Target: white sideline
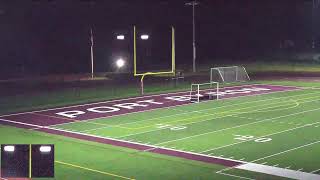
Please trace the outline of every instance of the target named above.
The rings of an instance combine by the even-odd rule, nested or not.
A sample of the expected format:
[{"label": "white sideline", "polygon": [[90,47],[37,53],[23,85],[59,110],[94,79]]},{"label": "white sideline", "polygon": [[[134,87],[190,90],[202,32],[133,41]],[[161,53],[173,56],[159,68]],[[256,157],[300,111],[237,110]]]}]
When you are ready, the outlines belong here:
[{"label": "white sideline", "polygon": [[[316,123],[306,124],[302,126],[295,127],[290,129],[285,129],[287,130],[280,131],[273,133],[261,136],[255,138],[252,140],[257,139],[267,137],[284,133],[291,131],[293,131],[297,129],[300,129],[306,127],[312,126],[316,124],[319,124],[320,122],[314,122]],[[205,153],[219,149],[236,145],[241,144],[243,143],[252,141],[250,138],[250,140],[246,140],[230,144],[214,148],[199,152],[201,153]]]},{"label": "white sideline", "polygon": [[256,172],[283,177],[287,178],[298,179],[314,180],[318,180],[320,179],[320,175],[298,171],[287,169],[276,167],[264,165],[253,163],[249,163],[241,165],[240,165],[235,168],[237,169],[246,170]]},{"label": "white sideline", "polygon": [[[192,103],[187,103],[185,104],[169,106],[158,108],[145,110],[133,112],[130,112],[116,115],[108,116],[110,117],[114,117],[126,115],[152,111],[157,110],[164,109],[168,109],[176,107],[180,107],[189,105]],[[244,97],[252,97],[262,95],[266,95],[276,93],[292,92],[293,91],[306,90],[298,87],[295,87],[299,89],[295,89],[283,91],[274,91],[265,93],[248,95],[244,96],[240,96],[224,98],[222,99],[225,100],[234,99]],[[265,99],[254,101],[242,103],[238,103],[235,105],[245,104],[263,101],[267,101],[277,99],[288,98],[290,97],[301,96],[309,94],[319,94],[319,92],[314,92],[312,93],[308,93],[296,95],[289,96],[283,97],[273,98]],[[106,117],[96,117],[98,118],[93,118],[85,120],[81,120],[81,122],[87,122],[103,118],[108,118]],[[201,110],[202,111],[208,110],[211,109],[217,109],[225,107],[233,106],[236,104],[231,104],[233,105],[229,105],[213,108],[209,108]],[[55,125],[52,125],[53,127],[58,125],[62,125],[76,123],[77,121],[73,122],[71,122],[63,123]],[[201,103],[201,104],[205,103],[209,103],[211,101],[203,101],[198,103],[198,104]],[[190,111],[190,113],[194,112],[196,111]],[[167,116],[163,116],[164,119]],[[263,84],[257,84],[260,85],[265,85]],[[9,115],[4,115],[7,116],[11,116]],[[120,125],[124,125],[122,124],[117,124]],[[276,85],[274,86],[278,86],[280,85]],[[233,86],[231,87],[235,87],[237,86]],[[282,87],[286,87],[288,86],[284,86]],[[258,85],[256,84],[255,84],[253,85]]]},{"label": "white sideline", "polygon": [[169,150],[177,152],[181,152],[190,154],[197,155],[205,157],[213,158],[225,160],[242,163],[249,163],[244,161],[232,159],[219,157],[217,156],[212,156],[204,154],[202,154],[194,152],[179,150],[165,147],[153,145],[148,144],[144,143],[140,143],[131,141],[118,139],[114,138],[101,136],[89,134],[84,133],[65,130],[49,127],[44,127],[44,128],[58,131],[81,135],[92,137],[100,138],[103,139],[110,140],[127,143],[132,144],[146,146],[151,148],[143,151],[144,152],[150,151],[152,149],[162,149]]},{"label": "white sideline", "polygon": [[[118,99],[105,101],[90,103],[83,104],[77,105],[65,106],[63,107],[51,108],[40,110],[31,111],[16,113],[0,115],[0,117],[4,117],[16,115],[33,113],[50,111],[54,110],[70,108],[75,107],[80,107],[89,105],[93,105],[98,104],[107,103],[121,101],[136,99],[147,98],[157,96],[162,96],[167,95],[184,93],[188,93],[190,91],[177,91],[179,92],[165,93],[159,94],[155,94],[144,96],[137,96],[135,97]],[[247,85],[242,85],[234,86],[222,87],[225,89],[237,87],[241,87],[259,85],[267,85],[265,84],[245,84]],[[280,86],[282,85],[274,85],[276,86]],[[281,86],[283,87],[287,87],[289,86]],[[298,87],[297,87],[295,88],[300,88]],[[272,84],[271,86],[273,86]]]},{"label": "white sideline", "polygon": [[[296,112],[298,113],[293,113],[276,117],[267,119],[265,119],[258,121],[249,123],[227,128],[209,132],[201,134],[199,134],[182,138],[168,141],[157,144],[158,145],[165,143],[168,143],[182,140],[200,136],[218,132],[222,131],[236,128],[253,124],[255,124],[263,122],[281,118],[286,117],[292,116],[305,113],[305,112],[309,112],[316,111],[320,110],[320,108],[315,108],[317,109],[313,109],[304,111]],[[237,115],[243,113],[240,113],[236,114],[228,115],[216,118],[212,118],[194,122],[182,124],[180,125],[185,125],[198,123],[212,120],[226,117],[231,116]],[[160,129],[156,129],[154,130],[137,133],[127,135],[118,137],[116,138],[122,138],[137,135],[143,134],[147,133],[162,130]],[[316,101],[314,100],[313,100],[309,102]],[[246,113],[245,111],[244,113]]]}]

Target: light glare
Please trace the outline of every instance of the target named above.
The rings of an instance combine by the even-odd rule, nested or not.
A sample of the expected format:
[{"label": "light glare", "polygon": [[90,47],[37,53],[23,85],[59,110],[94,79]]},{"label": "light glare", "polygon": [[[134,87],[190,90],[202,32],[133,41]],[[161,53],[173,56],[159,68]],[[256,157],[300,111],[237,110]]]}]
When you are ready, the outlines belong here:
[{"label": "light glare", "polygon": [[120,68],[124,66],[125,62],[124,60],[120,58],[120,60],[119,58],[116,62],[117,67]]},{"label": "light glare", "polygon": [[125,38],[125,36],[123,35],[117,35],[117,39],[120,40],[124,40]]},{"label": "light glare", "polygon": [[143,34],[145,35],[141,35],[141,39],[144,40],[145,40],[149,39],[149,35]]},{"label": "light glare", "polygon": [[14,146],[4,146],[4,151],[9,152],[14,152],[15,148]]},{"label": "light glare", "polygon": [[40,152],[46,153],[51,152],[51,146],[40,146],[40,149],[39,147]]}]

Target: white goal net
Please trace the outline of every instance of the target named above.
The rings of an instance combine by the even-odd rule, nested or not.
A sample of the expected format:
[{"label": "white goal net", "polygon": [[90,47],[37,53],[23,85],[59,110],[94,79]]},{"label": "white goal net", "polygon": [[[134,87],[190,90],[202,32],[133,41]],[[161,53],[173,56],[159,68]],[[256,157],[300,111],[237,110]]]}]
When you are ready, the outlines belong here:
[{"label": "white goal net", "polygon": [[229,67],[219,67],[211,68],[210,73],[210,82],[218,82],[225,83],[238,82],[249,81],[250,79],[250,78],[246,70],[243,66],[231,66]]},{"label": "white goal net", "polygon": [[212,82],[208,83],[196,84],[191,84],[190,97],[190,101],[193,102],[199,102],[205,100],[210,100],[219,99],[219,83],[217,82]]}]

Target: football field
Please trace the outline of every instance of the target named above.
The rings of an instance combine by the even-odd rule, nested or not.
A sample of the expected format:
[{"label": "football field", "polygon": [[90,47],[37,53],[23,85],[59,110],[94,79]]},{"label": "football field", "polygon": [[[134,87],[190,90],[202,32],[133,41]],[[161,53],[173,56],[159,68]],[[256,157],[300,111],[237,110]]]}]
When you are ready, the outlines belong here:
[{"label": "football field", "polygon": [[52,109],[15,114],[3,115],[0,118],[1,123],[49,133],[109,144],[117,146],[126,147],[139,150],[138,153],[149,152],[209,163],[224,165],[225,169],[215,172],[230,177],[248,179],[257,178],[250,173],[261,173],[288,178],[316,179],[320,178],[320,158],[316,158],[320,151],[320,89],[311,87],[302,87],[260,84],[250,84],[221,88],[221,99],[191,103],[188,99],[188,93],[184,92],[124,99]]}]

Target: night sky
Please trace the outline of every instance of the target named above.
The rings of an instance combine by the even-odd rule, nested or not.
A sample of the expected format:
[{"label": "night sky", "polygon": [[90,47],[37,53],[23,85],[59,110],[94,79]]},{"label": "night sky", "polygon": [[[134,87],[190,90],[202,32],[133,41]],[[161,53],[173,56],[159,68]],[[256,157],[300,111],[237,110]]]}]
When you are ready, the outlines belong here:
[{"label": "night sky", "polygon": [[[94,48],[96,64],[96,70],[101,72],[112,71],[113,53],[120,51],[114,44],[114,37],[117,32],[131,33],[133,24],[146,29],[175,26],[176,30],[176,56],[178,66],[191,65],[192,61],[192,8],[183,4],[188,1],[158,0],[150,1],[116,0],[75,0],[71,1],[61,0],[19,0],[0,0],[0,58],[1,64],[0,69],[2,77],[9,77],[24,74],[30,74],[34,75],[60,73],[77,73],[90,72],[90,27],[93,28],[95,44]],[[315,25],[312,26],[312,16],[317,17],[317,12],[312,15],[312,1],[304,0],[296,1],[290,0],[211,0],[204,1],[199,0],[200,4],[196,10],[196,19],[197,53],[200,64],[222,58],[244,59],[272,52],[279,47],[279,43],[284,40],[293,40],[296,47],[302,49],[310,46],[313,34],[316,34]],[[131,47],[124,46],[127,51],[131,53]],[[155,51],[154,56],[160,53]]]}]

